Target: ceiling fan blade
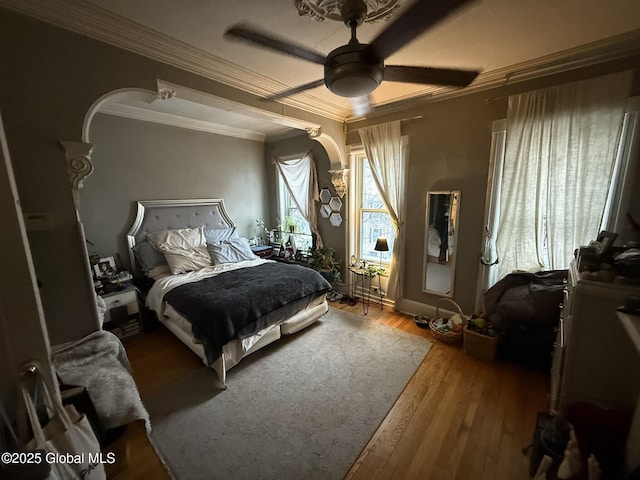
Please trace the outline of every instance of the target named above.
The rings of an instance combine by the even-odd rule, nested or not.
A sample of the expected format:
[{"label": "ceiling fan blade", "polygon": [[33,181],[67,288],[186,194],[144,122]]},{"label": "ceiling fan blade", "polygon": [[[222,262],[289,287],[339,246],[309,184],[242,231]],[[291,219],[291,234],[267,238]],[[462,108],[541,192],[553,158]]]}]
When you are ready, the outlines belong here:
[{"label": "ceiling fan blade", "polygon": [[447,86],[466,87],[478,76],[479,72],[472,70],[466,70],[439,68],[408,66],[385,65],[383,81],[426,84]]},{"label": "ceiling fan blade", "polygon": [[353,97],[350,99],[353,113],[357,116],[361,116],[366,114],[370,112],[372,108],[371,105],[371,99],[370,95],[366,95],[358,97]]},{"label": "ceiling fan blade", "polygon": [[263,100],[276,100],[296,94],[306,90],[318,87],[324,85],[324,79],[316,80],[316,81],[286,90],[263,98]]},{"label": "ceiling fan blade", "polygon": [[383,60],[391,55],[429,28],[463,5],[474,0],[417,0],[403,12],[370,43],[369,47]]},{"label": "ceiling fan blade", "polygon": [[239,24],[228,29],[224,34],[225,38],[244,40],[257,46],[270,49],[277,52],[319,64],[324,64],[326,57],[318,52],[312,50],[300,45],[292,43],[287,40],[279,38],[265,32],[262,32],[252,26]]}]

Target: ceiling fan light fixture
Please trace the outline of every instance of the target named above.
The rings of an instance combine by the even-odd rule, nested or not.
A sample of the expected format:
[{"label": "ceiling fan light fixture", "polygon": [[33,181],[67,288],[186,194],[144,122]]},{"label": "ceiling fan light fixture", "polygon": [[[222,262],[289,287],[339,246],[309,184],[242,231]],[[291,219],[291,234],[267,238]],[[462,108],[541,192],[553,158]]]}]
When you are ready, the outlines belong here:
[{"label": "ceiling fan light fixture", "polygon": [[363,76],[340,76],[331,80],[325,77],[325,83],[328,89],[335,94],[343,97],[352,98],[364,96],[372,92],[378,87],[380,82],[377,82],[374,78]]},{"label": "ceiling fan light fixture", "polygon": [[[414,0],[401,14],[398,18],[380,32],[368,45],[360,44],[356,36],[358,26],[364,21],[372,7],[378,7],[385,0],[307,0],[328,7],[330,3],[332,11],[340,8],[342,20],[351,31],[351,39],[348,44],[335,49],[327,56],[305,46],[262,31],[258,28],[240,24],[233,26],[225,32],[225,38],[241,40],[283,54],[324,66],[324,77],[264,98],[273,101],[324,85],[334,94],[352,99],[352,106],[361,102],[365,111],[371,108],[371,99],[369,94],[375,90],[383,80],[393,82],[466,87],[477,77],[480,71],[418,66],[394,65],[384,65],[384,61],[424,32],[464,5],[475,0]],[[295,0],[298,6],[307,1]],[[396,0],[388,0],[390,4],[396,5]]]},{"label": "ceiling fan light fixture", "polygon": [[325,69],[324,81],[328,89],[335,94],[343,97],[352,98],[367,95],[376,89],[383,80],[384,64],[372,52],[367,49],[367,45],[360,44],[356,41],[352,41],[347,45],[337,48],[329,54],[324,65]]}]

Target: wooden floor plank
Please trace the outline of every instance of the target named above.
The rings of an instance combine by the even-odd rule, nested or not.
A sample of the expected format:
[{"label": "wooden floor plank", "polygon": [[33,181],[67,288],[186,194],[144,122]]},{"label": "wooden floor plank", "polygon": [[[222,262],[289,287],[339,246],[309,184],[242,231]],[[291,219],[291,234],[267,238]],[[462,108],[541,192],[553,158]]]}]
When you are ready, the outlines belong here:
[{"label": "wooden floor plank", "polygon": [[[350,480],[395,479],[448,480],[491,480],[495,478],[528,479],[528,462],[521,450],[531,439],[535,422],[535,412],[547,410],[548,375],[497,360],[481,361],[464,354],[461,347],[444,344],[433,338],[428,330],[418,327],[410,316],[372,305],[365,317],[360,304],[349,306],[335,301],[332,306],[409,333],[427,338],[435,344],[345,477]],[[201,360],[169,332],[162,328],[156,331],[127,339],[125,345],[140,392],[143,399],[202,365]],[[129,430],[130,446],[130,466],[113,478],[117,480],[162,479],[170,478],[142,427]]]}]

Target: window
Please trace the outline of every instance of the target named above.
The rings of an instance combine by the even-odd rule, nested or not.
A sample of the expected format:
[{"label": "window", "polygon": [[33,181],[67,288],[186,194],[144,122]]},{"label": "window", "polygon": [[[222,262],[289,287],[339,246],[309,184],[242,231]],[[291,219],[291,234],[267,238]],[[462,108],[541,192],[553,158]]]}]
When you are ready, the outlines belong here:
[{"label": "window", "polygon": [[[291,195],[279,170],[276,167],[276,171],[278,194],[278,214],[281,231],[281,238],[283,242],[287,241],[291,234],[296,244],[296,248],[305,251],[309,249],[312,245],[312,241],[311,230],[309,224],[299,210]],[[294,233],[290,234],[289,225],[294,225]]]},{"label": "window", "polygon": [[[554,256],[566,263],[553,262],[552,250],[557,249],[559,235],[558,230],[571,239],[575,237],[576,225],[585,222],[581,219],[591,212],[586,208],[569,208],[570,214],[565,222],[550,223],[555,211],[551,209],[543,210],[539,215],[539,259],[542,269],[556,269],[567,268],[574,249],[595,239],[599,230],[622,231],[621,221],[623,217],[622,213],[628,209],[632,187],[629,168],[638,146],[634,141],[640,131],[640,118],[637,112],[640,106],[640,100],[636,97],[629,100],[625,109],[624,120],[618,134],[611,135],[614,154],[598,156],[590,152],[588,167],[594,170],[602,159],[615,158],[614,168],[609,168],[611,175],[602,175],[605,179],[604,193],[592,194],[592,181],[577,182],[582,188],[581,195],[589,199],[588,206],[609,196],[605,205],[600,205],[587,233],[576,241],[571,240],[564,254]],[[496,248],[497,233],[502,219],[501,202],[503,186],[503,172],[506,159],[506,121],[500,121],[495,123],[492,143],[490,184],[492,185],[487,205],[486,234],[485,243],[481,260],[484,266],[481,271],[480,287],[478,291],[477,305],[480,305],[482,292],[489,288],[505,274],[514,268],[522,268],[522,265],[512,263],[502,272],[499,267],[510,254],[509,249],[515,250],[522,241],[523,235],[519,233],[515,240],[505,248]],[[549,173],[547,183],[566,183],[566,176],[563,169],[556,178],[552,178],[553,169],[549,169]],[[599,137],[592,132],[588,137],[588,146],[592,148]],[[558,205],[561,211],[567,210],[567,201],[550,202],[551,206]],[[526,217],[525,223],[536,224],[533,214]],[[607,134],[609,130],[601,128],[596,132],[602,135]],[[568,114],[558,115],[558,122],[564,121]],[[605,117],[606,110],[597,117]],[[554,159],[553,166],[560,163]],[[603,218],[599,226],[598,218]]]},{"label": "window", "polygon": [[[356,183],[355,187],[356,205],[353,243],[355,248],[355,255],[360,259],[376,263],[381,261],[388,264],[391,258],[395,236],[395,231],[389,215],[375,182],[367,157],[363,153],[356,155],[354,165]],[[377,239],[382,236],[388,238],[389,252],[379,252],[374,249]]]}]

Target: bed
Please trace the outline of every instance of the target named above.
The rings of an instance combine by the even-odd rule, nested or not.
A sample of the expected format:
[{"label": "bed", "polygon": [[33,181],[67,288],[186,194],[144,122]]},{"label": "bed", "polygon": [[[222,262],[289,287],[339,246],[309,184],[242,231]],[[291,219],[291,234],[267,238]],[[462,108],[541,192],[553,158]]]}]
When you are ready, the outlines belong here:
[{"label": "bed", "polygon": [[226,384],[227,372],[245,357],[282,337],[299,331],[315,322],[329,310],[325,295],[332,287],[318,272],[303,266],[286,264],[254,256],[246,241],[237,234],[236,225],[227,213],[222,199],[190,199],[186,200],[158,200],[137,202],[137,215],[127,235],[130,259],[135,275],[147,277],[146,304],[163,324],[216,372],[222,384]]},{"label": "bed", "polygon": [[434,225],[429,225],[428,230],[428,234],[427,253],[429,257],[439,258],[441,253],[441,238],[439,233]]}]

